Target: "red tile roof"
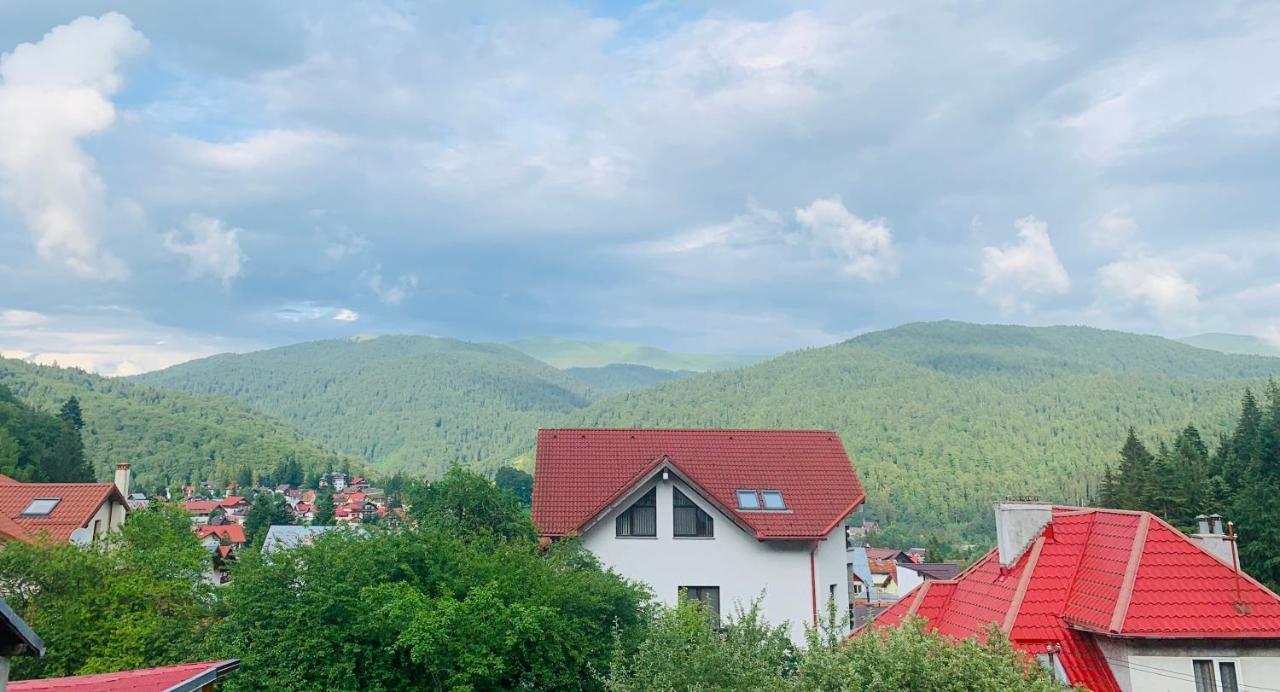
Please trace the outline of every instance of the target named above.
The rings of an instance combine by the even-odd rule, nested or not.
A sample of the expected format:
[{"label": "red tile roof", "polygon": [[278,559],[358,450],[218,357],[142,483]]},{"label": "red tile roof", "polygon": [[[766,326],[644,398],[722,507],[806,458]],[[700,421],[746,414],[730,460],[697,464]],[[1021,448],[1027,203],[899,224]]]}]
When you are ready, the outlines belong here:
[{"label": "red tile roof", "polygon": [[201,525],[196,527],[196,531],[198,538],[203,539],[210,535],[216,535],[220,540],[224,540],[232,544],[241,544],[245,543],[245,535],[243,526],[236,524],[225,524],[221,525]]},{"label": "red tile roof", "polygon": [[[838,435],[833,432],[798,430],[546,429],[538,433],[532,517],[543,536],[559,536],[576,532],[666,463],[739,523],[753,531],[760,540],[822,538],[866,497]],[[737,511],[735,490],[781,490],[788,511]]]},{"label": "red tile roof", "polygon": [[227,496],[217,501],[218,505],[225,508],[232,507],[243,504],[248,504],[245,498],[241,496]]},{"label": "red tile roof", "polygon": [[[943,634],[956,637],[980,636],[988,625],[996,622],[1019,648],[1038,655],[1051,643],[1061,646],[1061,662],[1071,681],[1099,692],[1119,689],[1092,634],[1107,636],[1171,638],[1280,638],[1280,597],[1211,555],[1193,540],[1150,513],[1058,507],[1052,510],[1052,521],[1010,568],[1002,569],[995,549],[953,580],[927,581],[876,618],[875,627],[896,624],[909,615],[927,618],[930,627]],[[1237,585],[1244,607],[1236,605]]]},{"label": "red tile roof", "polygon": [[[74,531],[87,526],[104,502],[112,500],[127,507],[126,501],[113,484],[107,483],[24,483],[0,474],[0,538],[31,541],[44,532],[53,540],[68,541]],[[58,498],[58,502],[49,514],[41,516],[23,516],[22,512],[36,498]]]},{"label": "red tile roof", "polygon": [[218,500],[186,500],[181,503],[184,508],[191,514],[208,514],[220,508]]},{"label": "red tile roof", "polygon": [[10,682],[8,689],[12,692],[31,692],[48,690],[63,692],[161,692],[171,690],[178,692],[193,692],[234,672],[240,665],[239,660],[231,659],[222,661],[210,661],[111,673],[19,681]]}]

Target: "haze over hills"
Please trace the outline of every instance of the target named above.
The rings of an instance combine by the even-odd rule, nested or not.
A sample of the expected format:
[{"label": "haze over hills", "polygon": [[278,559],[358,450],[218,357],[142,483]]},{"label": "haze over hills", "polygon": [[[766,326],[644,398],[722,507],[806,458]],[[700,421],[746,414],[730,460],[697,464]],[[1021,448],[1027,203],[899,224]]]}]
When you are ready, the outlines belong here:
[{"label": "haze over hills", "polygon": [[557,368],[592,368],[618,364],[640,365],[662,370],[702,372],[720,370],[754,364],[767,360],[770,356],[670,352],[655,347],[623,342],[592,342],[545,336],[528,338],[507,343],[511,347]]},{"label": "haze over hills", "polygon": [[54,413],[73,394],[80,400],[85,426],[83,432],[86,456],[99,479],[111,479],[114,462],[131,461],[136,485],[149,493],[158,487],[183,483],[190,479],[232,479],[244,468],[268,470],[291,458],[307,470],[324,470],[363,463],[303,436],[286,423],[232,400],[162,390],[125,380],[101,377],[80,370],[38,365],[0,357],[0,382],[28,403]]},{"label": "haze over hills", "polygon": [[1280,347],[1273,343],[1255,336],[1219,333],[1208,333],[1176,339],[1180,342],[1200,348],[1233,354],[1242,354],[1280,357]]},{"label": "haze over hills", "polygon": [[612,394],[653,386],[661,383],[694,376],[699,374],[688,370],[675,371],[630,364],[612,364],[593,368],[579,367],[566,368],[565,372],[589,385],[600,392]]}]

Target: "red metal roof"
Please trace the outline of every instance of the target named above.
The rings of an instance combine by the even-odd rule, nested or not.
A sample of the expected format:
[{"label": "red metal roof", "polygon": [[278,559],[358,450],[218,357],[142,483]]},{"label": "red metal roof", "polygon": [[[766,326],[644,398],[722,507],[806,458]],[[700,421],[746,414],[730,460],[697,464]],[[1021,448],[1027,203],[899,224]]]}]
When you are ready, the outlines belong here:
[{"label": "red metal roof", "polygon": [[[663,465],[667,463],[737,521],[753,530],[759,539],[809,539],[823,537],[866,497],[838,435],[833,432],[805,430],[543,429],[538,434],[532,517],[542,535],[558,536],[576,532]],[[781,490],[788,511],[737,511],[735,490]]]},{"label": "red metal roof", "polygon": [[[980,636],[991,623],[999,624],[1019,649],[1042,654],[1049,643],[1061,646],[1060,660],[1071,681],[1097,691],[1119,690],[1093,635],[1128,637],[1181,638],[1280,638],[1280,597],[1211,555],[1191,539],[1152,514],[1117,510],[1054,507],[1051,522],[1011,568],[1002,569],[994,549],[954,580],[926,582],[876,618],[874,626],[892,625],[911,615],[927,618],[930,627],[943,634],[956,637]],[[1236,606],[1237,587],[1244,607]]]},{"label": "red metal roof", "polygon": [[233,544],[244,544],[246,539],[243,526],[236,524],[224,524],[222,525],[201,525],[196,527],[197,536],[202,539],[210,535],[216,535],[221,539]]},{"label": "red metal roof", "polygon": [[31,692],[49,690],[64,692],[82,691],[87,692],[162,692],[168,690],[184,692],[194,691],[225,677],[239,667],[240,661],[233,659],[221,661],[211,661],[101,674],[19,681],[10,682],[8,689],[14,692]]},{"label": "red metal roof", "polygon": [[[45,532],[53,540],[66,541],[76,529],[85,528],[103,503],[113,499],[119,504],[127,506],[124,498],[112,483],[24,483],[0,474],[0,537],[28,541]],[[60,500],[46,516],[23,516],[23,512],[33,500],[38,498],[55,498]]]}]

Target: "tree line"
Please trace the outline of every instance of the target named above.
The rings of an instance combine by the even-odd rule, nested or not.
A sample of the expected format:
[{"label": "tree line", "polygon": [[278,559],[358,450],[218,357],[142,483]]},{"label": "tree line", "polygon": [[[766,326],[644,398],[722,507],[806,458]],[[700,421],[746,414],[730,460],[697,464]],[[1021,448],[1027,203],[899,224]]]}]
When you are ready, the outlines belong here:
[{"label": "tree line", "polygon": [[81,433],[84,423],[78,400],[73,396],[64,402],[56,415],[42,411],[21,401],[5,385],[0,385],[0,473],[23,482],[89,482],[93,480],[93,470],[86,460]]}]

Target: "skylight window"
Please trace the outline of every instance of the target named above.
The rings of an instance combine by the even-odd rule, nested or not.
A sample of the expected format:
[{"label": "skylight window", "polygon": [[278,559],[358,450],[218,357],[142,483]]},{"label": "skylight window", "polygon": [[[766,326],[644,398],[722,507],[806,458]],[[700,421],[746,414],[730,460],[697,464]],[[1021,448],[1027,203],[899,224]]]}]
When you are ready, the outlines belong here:
[{"label": "skylight window", "polygon": [[22,512],[21,516],[48,516],[52,511],[60,502],[60,498],[37,498],[32,500]]},{"label": "skylight window", "polygon": [[785,509],[785,504],[783,498],[782,492],[777,490],[765,490],[761,492],[764,509],[773,510],[780,510]]},{"label": "skylight window", "polygon": [[750,510],[760,509],[760,502],[756,491],[752,490],[736,490],[736,496],[739,509]]}]

